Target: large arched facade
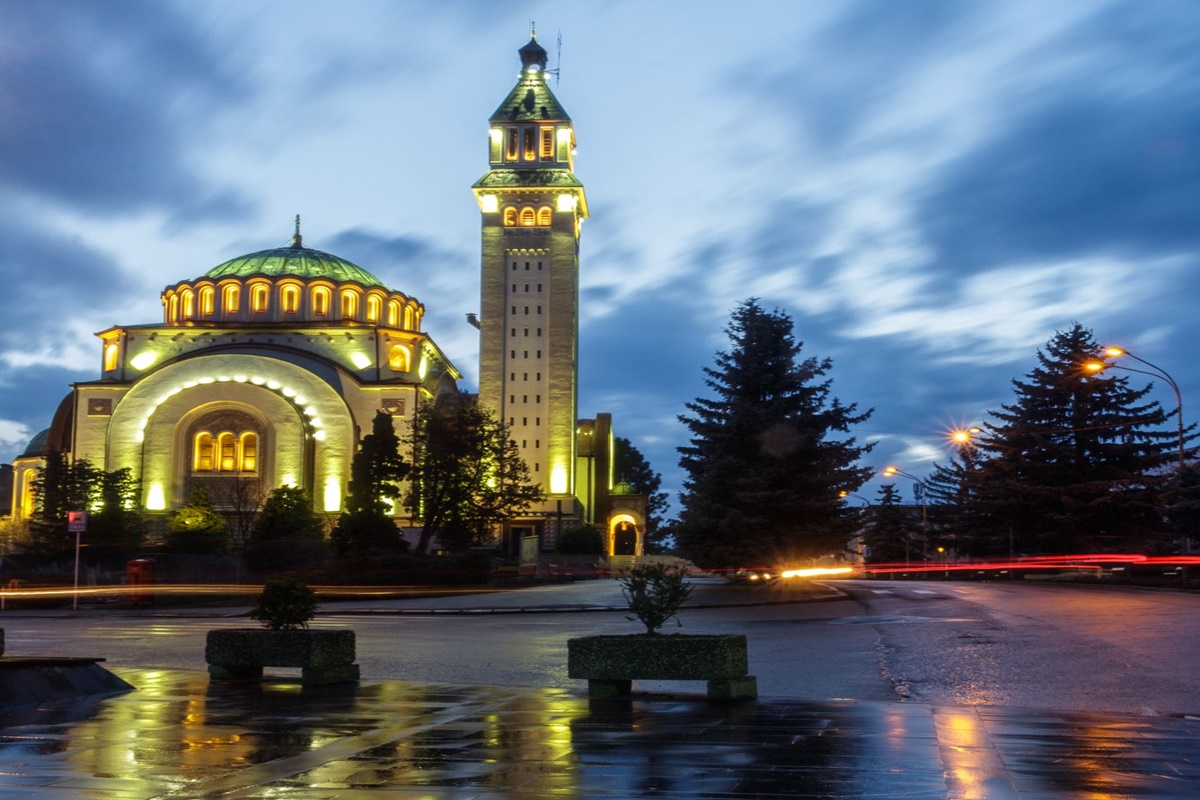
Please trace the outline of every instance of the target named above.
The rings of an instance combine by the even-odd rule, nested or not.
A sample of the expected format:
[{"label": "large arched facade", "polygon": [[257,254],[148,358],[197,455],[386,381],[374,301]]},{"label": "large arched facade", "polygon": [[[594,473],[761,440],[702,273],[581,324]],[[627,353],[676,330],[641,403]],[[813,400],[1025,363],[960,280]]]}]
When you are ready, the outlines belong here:
[{"label": "large arched facade", "polygon": [[113,409],[105,444],[107,470],[130,468],[142,481],[143,507],[150,511],[167,510],[186,502],[189,487],[202,477],[219,480],[220,470],[198,470],[195,461],[197,422],[237,413],[254,422],[244,430],[216,430],[209,433],[258,433],[253,475],[264,486],[296,485],[310,490],[322,511],[338,511],[359,427],[346,400],[331,384],[304,367],[274,357],[242,354],[224,354],[191,358],[165,366],[134,386]]}]

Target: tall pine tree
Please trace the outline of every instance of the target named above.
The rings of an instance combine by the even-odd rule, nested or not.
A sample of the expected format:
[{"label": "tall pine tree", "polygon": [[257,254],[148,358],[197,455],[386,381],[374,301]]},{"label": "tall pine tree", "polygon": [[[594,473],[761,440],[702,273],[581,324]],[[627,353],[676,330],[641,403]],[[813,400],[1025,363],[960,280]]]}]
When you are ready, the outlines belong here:
[{"label": "tall pine tree", "polygon": [[1146,398],[1152,387],[1133,388],[1128,377],[1113,372],[1091,373],[1084,365],[1101,357],[1101,349],[1090,331],[1078,324],[1056,334],[1038,354],[1038,364],[1023,381],[1013,380],[1016,399],[990,414],[997,421],[986,423],[977,443],[982,459],[969,487],[981,520],[998,541],[1009,541],[1017,553],[1042,554],[1153,548],[1165,534],[1161,500],[1173,477],[1168,470],[1177,438],[1164,424],[1169,418],[1157,402]]},{"label": "tall pine tree", "polygon": [[689,445],[679,448],[681,465],[688,474],[681,497],[682,508],[675,534],[681,551],[702,568],[784,564],[796,559],[838,553],[844,549],[855,527],[837,492],[857,490],[870,476],[870,469],[854,466],[871,446],[860,446],[848,433],[851,426],[865,420],[871,412],[858,413],[855,404],[846,406],[830,395],[829,359],[801,358],[802,345],[794,339],[792,319],[781,311],[767,312],[753,298],[736,307],[726,331],[733,347],[717,354],[715,367],[705,368],[706,384],[715,395],[685,404],[691,414],[679,416],[692,434]]},{"label": "tall pine tree", "polygon": [[346,507],[331,535],[332,542],[339,556],[361,556],[405,550],[407,546],[391,516],[391,510],[401,499],[401,482],[411,469],[399,453],[399,439],[395,432],[392,417],[379,410],[373,419],[372,432],[362,438],[360,448],[353,458]]}]

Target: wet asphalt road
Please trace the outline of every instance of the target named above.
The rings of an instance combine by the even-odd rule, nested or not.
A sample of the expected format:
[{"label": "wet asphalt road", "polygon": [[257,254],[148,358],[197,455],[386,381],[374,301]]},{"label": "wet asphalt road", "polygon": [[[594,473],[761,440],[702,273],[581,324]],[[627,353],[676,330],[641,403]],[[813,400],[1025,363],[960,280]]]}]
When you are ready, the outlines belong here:
[{"label": "wet asphalt road", "polygon": [[[1111,711],[1145,714],[1200,714],[1200,597],[1169,592],[1038,584],[850,581],[831,584],[846,593],[841,599],[809,603],[685,609],[682,632],[743,632],[749,636],[751,672],[758,677],[760,696],[994,705],[1040,709]],[[317,626],[353,626],[364,680],[403,679],[510,686],[582,688],[582,682],[566,678],[566,639],[582,635],[637,632],[638,627],[617,610],[544,612],[547,606],[607,606],[621,603],[615,582],[597,581],[486,595],[432,600],[370,601],[324,605]],[[0,617],[11,655],[100,655],[117,667],[203,668],[203,636],[209,628],[246,626],[246,620],[228,610],[132,615],[99,610],[78,613],[5,611]],[[748,595],[716,584],[701,587],[695,599],[770,601],[778,597],[762,590]],[[445,614],[410,613],[419,609],[485,608],[528,607],[529,613]],[[643,688],[703,691],[702,685],[646,683]]]}]

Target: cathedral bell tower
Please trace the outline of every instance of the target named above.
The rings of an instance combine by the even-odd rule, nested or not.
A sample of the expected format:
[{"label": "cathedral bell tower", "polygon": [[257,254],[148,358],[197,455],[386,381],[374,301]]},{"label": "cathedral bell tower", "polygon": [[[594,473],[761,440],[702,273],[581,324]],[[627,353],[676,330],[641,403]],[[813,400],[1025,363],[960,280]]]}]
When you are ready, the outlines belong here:
[{"label": "cathedral bell tower", "polygon": [[507,423],[536,483],[540,484],[547,499],[518,530],[508,532],[508,545],[538,532],[537,520],[583,519],[575,477],[576,454],[579,255],[580,226],[588,211],[583,186],[573,173],[574,133],[571,121],[547,84],[547,54],[534,37],[518,51],[522,68],[514,87],[490,118],[488,149],[490,170],[472,186],[481,211],[480,400]]}]

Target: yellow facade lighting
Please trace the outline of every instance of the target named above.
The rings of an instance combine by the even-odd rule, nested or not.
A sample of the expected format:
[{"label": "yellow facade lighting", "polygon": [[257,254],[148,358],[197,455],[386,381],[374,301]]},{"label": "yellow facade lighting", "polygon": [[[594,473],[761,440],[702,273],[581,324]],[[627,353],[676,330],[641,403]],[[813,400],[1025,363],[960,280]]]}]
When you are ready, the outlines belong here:
[{"label": "yellow facade lighting", "polygon": [[566,494],[568,490],[568,478],[566,466],[557,463],[552,469],[550,481],[550,494]]},{"label": "yellow facade lighting", "polygon": [[495,195],[483,195],[480,200],[481,206],[481,210],[486,213],[493,213],[498,211],[499,207],[499,198]]},{"label": "yellow facade lighting", "polygon": [[138,370],[145,370],[154,364],[157,360],[157,354],[150,351],[143,351],[130,359],[130,365]]},{"label": "yellow facade lighting", "polygon": [[162,482],[155,481],[150,484],[147,494],[146,503],[146,509],[153,511],[161,511],[166,509],[165,494]]}]

